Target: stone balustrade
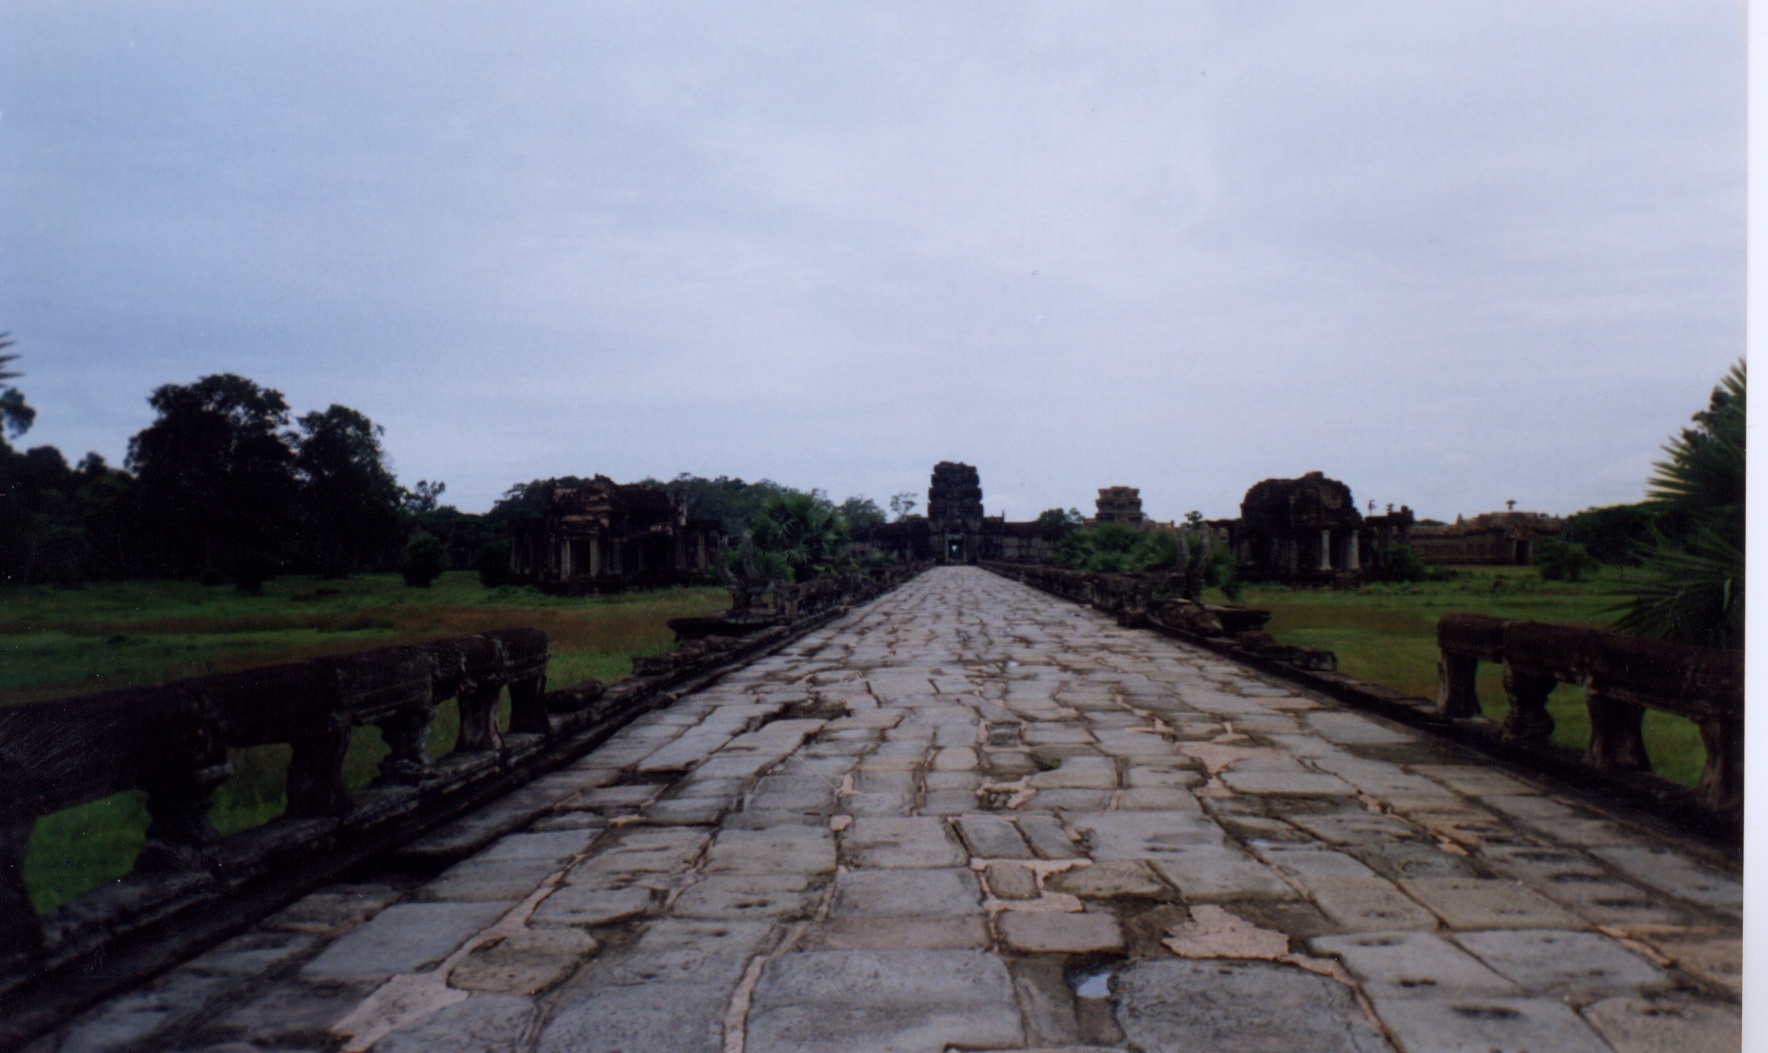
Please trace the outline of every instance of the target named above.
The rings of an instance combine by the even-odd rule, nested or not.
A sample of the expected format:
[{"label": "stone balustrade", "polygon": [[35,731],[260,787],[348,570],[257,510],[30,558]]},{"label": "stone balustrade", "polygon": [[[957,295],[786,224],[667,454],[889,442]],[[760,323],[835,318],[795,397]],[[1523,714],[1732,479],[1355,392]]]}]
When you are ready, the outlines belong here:
[{"label": "stone balustrade", "polygon": [[[580,756],[630,721],[708,682],[736,663],[771,651],[848,608],[898,586],[923,568],[905,565],[786,587],[771,623],[741,636],[686,640],[665,654],[634,659],[634,676],[609,687],[593,680],[547,693],[548,636],[539,629],[517,628],[0,709],[0,1016],[12,1016],[0,1035],[33,1031],[35,1014],[64,1015],[254,922],[277,907],[438,826]],[[33,909],[22,873],[33,827],[41,817],[127,791],[145,791],[150,824],[131,873],[41,917]],[[215,792],[232,774],[227,751],[273,744],[291,747],[283,816],[223,838],[209,821]],[[344,762],[355,729],[376,726],[389,749],[371,785],[353,794],[345,785]],[[426,745],[437,706],[458,699],[459,730],[449,753],[432,759]],[[499,730],[498,707],[505,690],[511,703],[508,731]]]},{"label": "stone balustrade", "polygon": [[1558,684],[1582,687],[1592,730],[1583,761],[1594,772],[1609,776],[1651,772],[1642,732],[1644,711],[1651,709],[1686,717],[1699,727],[1707,758],[1696,793],[1702,806],[1719,816],[1734,816],[1741,810],[1743,781],[1743,652],[1672,644],[1603,631],[1470,614],[1450,614],[1439,620],[1439,712],[1448,719],[1479,719],[1481,712],[1476,686],[1479,662],[1501,663],[1509,709],[1503,724],[1503,740],[1524,747],[1548,743],[1555,725],[1546,703]]}]

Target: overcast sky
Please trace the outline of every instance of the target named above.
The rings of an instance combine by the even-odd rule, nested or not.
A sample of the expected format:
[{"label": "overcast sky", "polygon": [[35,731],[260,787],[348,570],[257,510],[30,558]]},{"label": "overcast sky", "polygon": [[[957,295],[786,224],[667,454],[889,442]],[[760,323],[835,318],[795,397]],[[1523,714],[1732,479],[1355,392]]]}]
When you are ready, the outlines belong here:
[{"label": "overcast sky", "polygon": [[476,512],[515,481],[560,474],[729,474],[876,498],[924,489],[938,459],[976,464],[989,511],[1023,519],[1050,505],[1090,507],[1098,486],[1139,485],[1150,514],[1230,516],[1255,481],[1321,469],[1369,499],[1448,519],[1504,505],[1561,513],[1640,498],[1651,463],[1744,348],[1745,12],[1741,2],[925,3],[92,3],[10,0],[0,8],[0,330],[11,330],[39,422],[24,440],[121,461],[154,386],[230,371],[282,390],[298,413],[343,402],[381,423],[400,480],[445,479],[449,501]]}]

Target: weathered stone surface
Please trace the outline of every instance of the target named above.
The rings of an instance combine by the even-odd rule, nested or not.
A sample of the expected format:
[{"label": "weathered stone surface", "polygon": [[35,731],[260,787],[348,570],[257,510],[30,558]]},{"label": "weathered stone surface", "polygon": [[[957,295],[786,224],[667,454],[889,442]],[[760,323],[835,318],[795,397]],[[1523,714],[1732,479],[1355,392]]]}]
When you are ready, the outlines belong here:
[{"label": "weathered stone surface", "polygon": [[1584,1008],[1582,1015],[1587,1023],[1611,1045],[1616,1053],[1691,1053],[1698,1050],[1741,1050],[1743,1041],[1740,1013],[1732,1006],[1673,999],[1649,1000],[1628,997],[1607,999]]},{"label": "weathered stone surface", "polygon": [[456,901],[513,901],[522,899],[531,893],[550,875],[561,869],[561,863],[554,859],[488,859],[475,857],[451,867],[413,893],[413,899]]},{"label": "weathered stone surface", "polygon": [[1433,930],[1438,927],[1437,919],[1431,912],[1404,895],[1392,884],[1381,878],[1312,878],[1305,883],[1310,896],[1323,913],[1342,930],[1349,932],[1406,930]]},{"label": "weathered stone surface", "polygon": [[565,885],[556,888],[540,903],[531,917],[534,924],[577,925],[591,927],[609,924],[649,912],[654,903],[654,892],[646,887],[602,888],[589,885]]},{"label": "weathered stone surface", "polygon": [[1149,862],[1163,879],[1175,887],[1187,902],[1223,902],[1237,900],[1274,900],[1298,898],[1299,894],[1275,872],[1238,849],[1223,845],[1204,845],[1178,852],[1168,852],[1150,858]]},{"label": "weathered stone surface", "polygon": [[1160,880],[1145,862],[1138,860],[1103,861],[1086,867],[1076,867],[1054,874],[1048,879],[1047,886],[1050,890],[1088,899],[1109,899],[1121,897],[1164,898],[1172,896],[1172,890]]},{"label": "weathered stone surface", "polygon": [[886,917],[977,914],[981,912],[980,901],[981,890],[974,873],[967,869],[943,868],[939,869],[865,869],[844,871],[837,876],[831,916]]},{"label": "weathered stone surface", "polygon": [[808,916],[815,908],[819,893],[808,889],[812,876],[800,874],[761,873],[709,875],[681,892],[670,906],[670,914],[678,917],[736,919],[794,918]]},{"label": "weathered stone surface", "polygon": [[356,884],[331,886],[309,895],[270,917],[260,924],[262,929],[332,936],[354,927],[399,898],[400,890],[384,884]]},{"label": "weathered stone surface", "polygon": [[1691,860],[1684,854],[1663,848],[1641,847],[1600,847],[1591,849],[1591,854],[1604,859],[1635,881],[1700,906],[1733,914],[1742,914],[1742,885],[1740,881]]},{"label": "weathered stone surface", "polygon": [[1568,929],[1584,927],[1582,921],[1539,894],[1515,882],[1491,879],[1445,878],[1419,878],[1399,881],[1401,888],[1433,911],[1454,929],[1465,930],[1508,928],[1517,929]]},{"label": "weathered stone surface", "polygon": [[852,950],[887,951],[985,949],[991,942],[985,920],[981,915],[928,917],[844,917],[832,918],[813,926],[800,945],[801,950]]},{"label": "weathered stone surface", "polygon": [[479,1053],[483,1051],[516,1048],[538,1012],[528,998],[504,994],[473,994],[463,1001],[388,1034],[374,1045],[376,1053]]},{"label": "weathered stone surface", "polygon": [[1023,1034],[1008,972],[998,957],[972,951],[817,951],[786,955],[768,963],[753,993],[746,1031],[745,1053],[844,1053],[859,1048],[919,1053],[943,1053],[948,1046],[1003,1049],[1020,1046]]},{"label": "weathered stone surface", "polygon": [[1037,911],[1007,911],[996,916],[996,923],[1004,943],[1014,950],[1032,953],[1116,953],[1124,948],[1124,936],[1116,916],[1108,913],[1064,913]]},{"label": "weathered stone surface", "polygon": [[1034,899],[1039,895],[1038,881],[1035,872],[1025,865],[1008,861],[990,862],[985,871],[986,884],[991,895],[1001,899]]},{"label": "weathered stone surface", "polygon": [[959,815],[953,823],[973,856],[988,859],[1034,859],[1035,854],[1014,825],[1003,817],[992,815]]},{"label": "weathered stone surface", "polygon": [[466,990],[531,995],[552,986],[574,973],[598,948],[597,940],[575,928],[550,928],[523,931],[476,950],[454,967],[448,979],[452,986]]},{"label": "weathered stone surface", "polygon": [[302,976],[315,979],[355,979],[421,971],[435,964],[470,937],[493,923],[514,904],[510,902],[436,902],[432,903],[399,903],[385,909],[364,925],[342,937],[302,969]]},{"label": "weathered stone surface", "polygon": [[1432,933],[1403,931],[1316,937],[1309,942],[1315,953],[1339,957],[1354,976],[1368,984],[1379,986],[1387,996],[1435,998],[1468,994],[1489,995],[1513,995],[1522,993],[1514,983],[1496,973],[1467,952]]},{"label": "weathered stone surface", "polygon": [[825,826],[800,826],[786,825],[760,830],[722,829],[707,851],[705,868],[708,873],[820,873],[835,869],[835,844],[833,836]]},{"label": "weathered stone surface", "polygon": [[1208,1050],[1309,1051],[1313,1053],[1387,1053],[1387,1044],[1362,1015],[1348,989],[1333,980],[1294,968],[1275,964],[1204,961],[1142,961],[1122,970],[1112,983],[1119,996],[1117,1019],[1129,1041],[1146,1050]]},{"label": "weathered stone surface", "polygon": [[1143,859],[1202,845],[1220,845],[1224,839],[1220,826],[1204,818],[1182,814],[1120,813],[1074,814],[1066,818],[1067,825],[1083,838],[1089,854],[1094,860]]},{"label": "weathered stone surface", "polygon": [[946,830],[943,821],[933,817],[893,818],[863,817],[856,819],[843,838],[844,851],[856,867],[923,868],[957,866],[967,861],[964,852]]},{"label": "weathered stone surface", "polygon": [[1442,998],[1392,997],[1376,992],[1372,998],[1377,1015],[1407,1051],[1420,1050],[1447,1053],[1482,1053],[1518,1051],[1551,1051],[1555,1053],[1611,1053],[1605,1043],[1565,1004],[1550,998],[1521,998],[1481,995]]},{"label": "weathered stone surface", "polygon": [[1661,970],[1605,936],[1587,932],[1542,930],[1462,932],[1453,937],[1455,941],[1530,993],[1579,994],[1632,994],[1664,987],[1669,980]]}]

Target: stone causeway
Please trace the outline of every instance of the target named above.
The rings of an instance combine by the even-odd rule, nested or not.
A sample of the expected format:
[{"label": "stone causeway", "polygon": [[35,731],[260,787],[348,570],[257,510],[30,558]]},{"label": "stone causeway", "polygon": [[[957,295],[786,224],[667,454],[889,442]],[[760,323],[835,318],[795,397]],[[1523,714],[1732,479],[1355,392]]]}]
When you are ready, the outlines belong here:
[{"label": "stone causeway", "polygon": [[632,724],[577,762],[434,834],[395,861],[490,826],[509,830],[439,873],[399,866],[309,895],[243,934],[76,1018],[25,1048],[32,1053],[292,1051],[627,1053],[804,1053],[1046,1051],[1689,1053],[1740,1049],[1741,882],[1733,867],[1669,833],[1425,734],[1329,702],[1205,651],[1137,629],[973,567],[941,567]]}]

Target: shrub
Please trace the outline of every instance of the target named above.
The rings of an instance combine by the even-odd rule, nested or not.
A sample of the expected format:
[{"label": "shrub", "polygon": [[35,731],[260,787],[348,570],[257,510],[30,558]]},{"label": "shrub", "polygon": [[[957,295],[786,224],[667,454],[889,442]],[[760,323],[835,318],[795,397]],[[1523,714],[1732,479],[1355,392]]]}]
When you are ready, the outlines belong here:
[{"label": "shrub", "polygon": [[400,573],[407,587],[428,588],[447,568],[448,556],[446,547],[441,540],[426,532],[419,532],[405,545],[400,562]]},{"label": "shrub", "polygon": [[1537,552],[1535,563],[1543,580],[1578,582],[1584,572],[1595,570],[1602,564],[1593,557],[1583,545],[1557,537],[1541,539]]},{"label": "shrub", "polygon": [[475,567],[482,585],[488,588],[494,588],[507,583],[509,578],[510,544],[507,540],[499,540],[483,545],[475,555]]},{"label": "shrub", "polygon": [[1409,546],[1399,545],[1390,550],[1382,567],[1380,576],[1382,580],[1394,582],[1416,582],[1433,580],[1433,572]]}]

